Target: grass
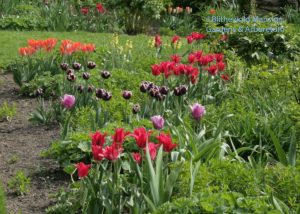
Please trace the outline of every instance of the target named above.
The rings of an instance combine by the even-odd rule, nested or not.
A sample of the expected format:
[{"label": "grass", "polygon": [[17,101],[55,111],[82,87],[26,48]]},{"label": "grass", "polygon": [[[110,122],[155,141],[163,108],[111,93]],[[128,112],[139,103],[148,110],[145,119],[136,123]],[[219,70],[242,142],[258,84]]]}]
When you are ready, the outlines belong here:
[{"label": "grass", "polygon": [[[100,50],[108,46],[113,34],[101,33],[74,32],[42,32],[34,31],[28,32],[4,31],[0,31],[0,40],[1,44],[0,55],[0,68],[4,68],[6,66],[18,57],[18,48],[21,47],[27,46],[27,39],[45,39],[51,37],[60,40],[68,39],[85,43],[94,43],[99,51]],[[141,46],[143,49],[148,42],[150,37],[143,35],[134,36],[124,35],[119,35],[120,43],[125,44],[125,41],[129,39],[133,41],[133,54],[141,51]]]},{"label": "grass", "polygon": [[6,209],[5,196],[2,184],[0,182],[0,214],[6,214]]}]

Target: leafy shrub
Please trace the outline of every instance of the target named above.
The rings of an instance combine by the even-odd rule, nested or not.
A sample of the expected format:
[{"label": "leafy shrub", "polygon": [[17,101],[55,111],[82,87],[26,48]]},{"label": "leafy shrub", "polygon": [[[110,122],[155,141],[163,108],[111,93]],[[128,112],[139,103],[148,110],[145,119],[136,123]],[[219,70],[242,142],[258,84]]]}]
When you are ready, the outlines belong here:
[{"label": "leafy shrub", "polygon": [[15,115],[17,110],[16,105],[14,102],[12,105],[8,105],[7,101],[6,103],[5,101],[0,107],[0,121],[4,120],[11,121],[12,119]]},{"label": "leafy shrub", "polygon": [[[267,199],[263,204],[264,207],[276,209],[272,203],[273,197],[287,205],[292,210],[297,210],[299,205],[300,195],[298,191],[300,180],[299,168],[289,167],[284,167],[279,164],[274,166],[270,166],[266,168],[253,168],[248,164],[222,160],[214,160],[209,163],[201,165],[196,176],[193,191],[196,196],[198,192],[208,196],[200,196],[200,199],[209,202],[208,198],[214,195],[222,194],[219,192],[228,193],[237,193],[241,196],[235,198],[234,201],[241,197],[246,201],[253,200],[254,205],[247,204],[244,208],[250,208],[255,210],[255,206],[260,207],[259,203],[260,199]],[[176,193],[174,197],[179,199],[183,196],[188,196],[190,186],[190,172],[189,167],[187,164],[179,177],[179,181],[175,191]],[[210,203],[215,203],[213,199]],[[176,204],[176,198],[174,203]]]},{"label": "leafy shrub", "polygon": [[11,178],[8,183],[8,187],[18,195],[23,195],[29,192],[30,180],[31,179],[27,177],[23,171],[17,171],[14,177]]}]

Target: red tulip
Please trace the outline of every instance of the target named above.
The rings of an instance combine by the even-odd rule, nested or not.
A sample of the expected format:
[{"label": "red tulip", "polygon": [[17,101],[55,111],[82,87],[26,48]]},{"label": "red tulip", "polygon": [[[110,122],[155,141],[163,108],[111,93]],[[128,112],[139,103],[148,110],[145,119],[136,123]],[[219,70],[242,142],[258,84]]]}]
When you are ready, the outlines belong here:
[{"label": "red tulip", "polygon": [[191,53],[190,55],[189,53],[188,60],[191,65],[192,64],[195,62],[196,58],[195,54]]},{"label": "red tulip", "polygon": [[219,71],[224,71],[226,66],[226,64],[221,61],[219,62],[217,62],[217,66]]},{"label": "red tulip", "polygon": [[113,143],[113,144],[104,148],[103,153],[105,158],[111,161],[114,161],[118,159],[120,154],[121,154],[123,150],[122,147],[121,147],[115,143]]},{"label": "red tulip", "polygon": [[142,160],[141,154],[139,153],[131,153],[133,158],[134,159],[136,163],[140,164]]},{"label": "red tulip", "polygon": [[96,5],[97,11],[100,13],[104,13],[105,11],[105,10],[104,6],[100,3],[99,3],[97,4]]},{"label": "red tulip", "polygon": [[148,133],[144,127],[142,127],[138,128],[134,129],[134,130],[133,134],[129,135],[135,138],[137,146],[140,148],[145,148],[147,143],[149,139],[150,134],[151,136],[152,131],[148,131]]},{"label": "red tulip", "polygon": [[191,44],[194,40],[192,36],[188,36],[186,37],[187,39],[188,44]]},{"label": "red tulip", "polygon": [[[151,142],[149,144],[148,142],[148,147],[150,155],[151,160],[154,160],[156,158],[157,152],[157,147],[160,146]],[[144,151],[146,154],[146,148],[145,146]]]},{"label": "red tulip", "polygon": [[162,43],[160,35],[156,35],[155,38],[155,47],[157,48],[161,47]]},{"label": "red tulip", "polygon": [[87,7],[82,7],[84,8],[80,8],[82,9],[80,10],[82,14],[87,15],[89,12],[89,8]]},{"label": "red tulip", "polygon": [[152,73],[152,75],[156,76],[160,75],[161,71],[160,73],[160,66],[155,64],[156,65],[152,65],[151,67]]},{"label": "red tulip", "polygon": [[92,139],[92,145],[102,146],[101,147],[105,144],[105,138],[107,135],[107,133],[104,133],[102,134],[99,131],[95,132],[96,133],[90,135]]},{"label": "red tulip", "polygon": [[224,57],[223,53],[217,53],[213,56],[215,56],[215,58],[217,61],[218,62],[222,61]]},{"label": "red tulip", "polygon": [[208,72],[212,75],[213,75],[213,76],[217,74],[218,67],[216,66],[218,65],[212,65],[208,68]]},{"label": "red tulip", "polygon": [[103,149],[102,146],[94,145],[92,145],[92,150],[93,156],[95,161],[101,161],[104,157]]},{"label": "red tulip", "polygon": [[227,75],[221,75],[221,78],[226,81],[230,80],[229,79],[229,76]]},{"label": "red tulip", "polygon": [[170,135],[168,134],[161,133],[160,135],[156,137],[159,141],[159,144],[162,145],[163,145],[163,150],[167,152],[171,152],[177,145],[178,144],[173,144],[172,141],[172,139]]},{"label": "red tulip", "polygon": [[179,63],[180,63],[180,59],[181,60],[180,56],[177,55],[173,55],[169,58],[171,58],[172,62]]},{"label": "red tulip", "polygon": [[87,164],[87,165],[82,162],[79,163],[74,166],[77,168],[79,178],[82,178],[87,176],[89,172],[89,170],[91,166],[91,164]]},{"label": "red tulip", "polygon": [[116,143],[122,144],[124,141],[126,136],[130,134],[130,132],[124,132],[124,129],[122,128],[116,128],[115,131],[115,133],[112,137],[113,142]]},{"label": "red tulip", "polygon": [[173,44],[179,41],[180,39],[181,38],[177,35],[173,36],[173,37],[171,41],[172,44],[173,42]]}]

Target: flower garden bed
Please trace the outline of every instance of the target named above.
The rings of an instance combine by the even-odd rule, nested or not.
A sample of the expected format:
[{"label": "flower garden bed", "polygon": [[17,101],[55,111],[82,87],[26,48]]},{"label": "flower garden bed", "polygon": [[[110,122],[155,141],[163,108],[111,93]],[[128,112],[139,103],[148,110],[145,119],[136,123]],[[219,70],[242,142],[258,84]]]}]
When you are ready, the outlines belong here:
[{"label": "flower garden bed", "polygon": [[[115,33],[60,32],[25,32],[1,31],[0,67],[4,69],[0,76],[0,137],[1,178],[6,191],[6,201],[8,212],[34,213],[219,213],[298,213],[300,209],[300,167],[299,163],[300,115],[300,76],[299,49],[300,41],[297,35],[297,26],[283,22],[286,31],[269,34],[249,34],[245,33],[213,34],[204,33],[203,29],[217,27],[215,23],[204,22],[201,31],[173,33],[169,36],[124,35]],[[113,14],[103,4],[91,5],[68,6],[69,13],[87,22]],[[179,19],[188,19],[192,11],[190,7],[184,11],[182,7],[168,8],[168,14]],[[215,8],[202,12],[204,15],[229,12],[217,3]],[[227,27],[236,27],[236,23],[226,23]]]}]

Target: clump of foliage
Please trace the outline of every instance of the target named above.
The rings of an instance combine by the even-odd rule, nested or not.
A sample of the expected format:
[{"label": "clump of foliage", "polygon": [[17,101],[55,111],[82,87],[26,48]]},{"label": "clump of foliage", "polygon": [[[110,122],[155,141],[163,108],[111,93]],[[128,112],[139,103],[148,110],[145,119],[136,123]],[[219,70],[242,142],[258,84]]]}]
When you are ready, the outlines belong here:
[{"label": "clump of foliage", "polygon": [[18,195],[24,195],[29,192],[30,182],[30,178],[26,176],[24,172],[20,170],[18,171],[17,171],[15,175],[10,179],[8,183],[8,187],[15,193]]},{"label": "clump of foliage", "polygon": [[11,121],[14,116],[16,115],[17,109],[16,104],[14,103],[11,105],[10,105],[5,101],[0,107],[0,121],[7,120],[7,121]]}]

